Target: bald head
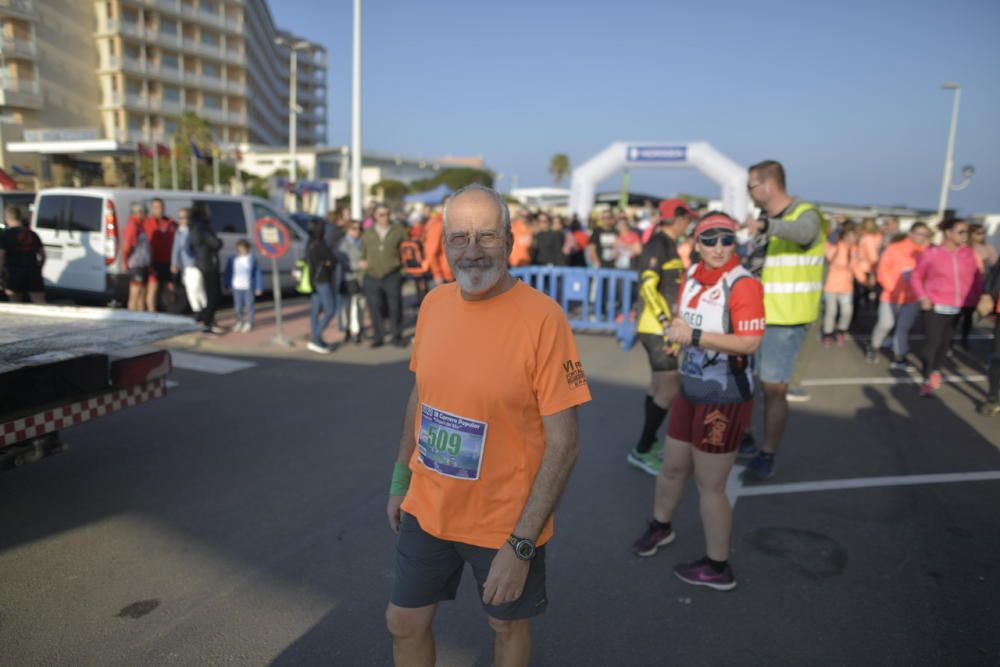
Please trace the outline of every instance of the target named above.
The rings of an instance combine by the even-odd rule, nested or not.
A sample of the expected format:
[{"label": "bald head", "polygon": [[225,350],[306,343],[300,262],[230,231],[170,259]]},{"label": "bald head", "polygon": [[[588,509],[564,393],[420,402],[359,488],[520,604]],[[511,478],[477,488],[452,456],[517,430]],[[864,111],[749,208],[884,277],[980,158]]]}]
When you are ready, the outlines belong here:
[{"label": "bald head", "polygon": [[509,210],[503,198],[497,191],[479,184],[472,184],[457,191],[449,198],[445,204],[443,215],[443,221],[446,232],[450,227],[449,220],[467,216],[471,213],[481,218],[484,214],[483,207],[492,208],[496,217],[497,227],[505,238],[510,233],[511,227]]}]

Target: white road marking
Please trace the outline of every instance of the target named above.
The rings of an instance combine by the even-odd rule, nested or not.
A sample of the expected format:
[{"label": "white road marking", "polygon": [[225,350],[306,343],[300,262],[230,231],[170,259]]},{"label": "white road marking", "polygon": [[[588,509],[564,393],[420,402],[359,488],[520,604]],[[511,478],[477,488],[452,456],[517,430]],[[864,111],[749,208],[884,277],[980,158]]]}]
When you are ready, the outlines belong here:
[{"label": "white road marking", "polygon": [[[992,471],[877,477],[774,484],[767,484],[747,486],[741,485],[735,492],[738,497],[849,489],[916,485],[1000,480],[1000,470]],[[731,502],[735,505],[735,497]]]},{"label": "white road marking", "polygon": [[210,355],[198,354],[172,350],[170,353],[172,358],[174,367],[194,371],[223,375],[245,370],[257,366],[255,362]]},{"label": "white road marking", "polygon": [[[922,378],[913,375],[889,377],[885,376],[842,378],[830,378],[808,379],[801,381],[802,386],[816,387],[833,386],[868,385],[922,384]],[[984,374],[969,375],[957,374],[944,376],[943,381],[949,383],[972,382],[982,382],[988,378]]]},{"label": "white road marking", "polygon": [[168,389],[172,389],[176,388],[180,386],[180,382],[173,380],[167,380],[166,383],[166,388]]}]

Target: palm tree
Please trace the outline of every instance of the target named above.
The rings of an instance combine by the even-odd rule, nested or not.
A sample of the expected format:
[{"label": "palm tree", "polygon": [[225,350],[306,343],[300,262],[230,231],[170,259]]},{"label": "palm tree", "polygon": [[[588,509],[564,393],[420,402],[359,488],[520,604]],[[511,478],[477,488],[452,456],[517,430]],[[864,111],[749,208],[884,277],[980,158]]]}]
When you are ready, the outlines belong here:
[{"label": "palm tree", "polygon": [[549,171],[555,181],[557,186],[570,174],[570,162],[569,158],[566,154],[560,153],[552,156],[550,162]]}]

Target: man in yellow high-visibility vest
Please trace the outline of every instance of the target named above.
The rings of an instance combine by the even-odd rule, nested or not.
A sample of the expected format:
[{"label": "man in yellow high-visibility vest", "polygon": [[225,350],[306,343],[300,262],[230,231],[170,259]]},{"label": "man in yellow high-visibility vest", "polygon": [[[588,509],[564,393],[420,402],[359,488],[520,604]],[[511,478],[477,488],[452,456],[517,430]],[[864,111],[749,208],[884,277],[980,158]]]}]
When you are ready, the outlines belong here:
[{"label": "man in yellow high-visibility vest", "polygon": [[773,477],[775,470],[775,458],[789,415],[787,392],[804,341],[811,325],[819,316],[825,256],[824,249],[828,228],[826,220],[815,205],[791,197],[787,192],[784,167],[776,161],[766,160],[750,167],[747,187],[752,200],[763,211],[760,218],[749,217],[745,224],[752,235],[767,234],[767,242],[760,276],[765,292],[766,331],[760,348],[757,368],[764,397],[764,439],[759,451],[755,447],[741,448],[741,455],[753,457],[742,477],[745,482],[759,482]]}]

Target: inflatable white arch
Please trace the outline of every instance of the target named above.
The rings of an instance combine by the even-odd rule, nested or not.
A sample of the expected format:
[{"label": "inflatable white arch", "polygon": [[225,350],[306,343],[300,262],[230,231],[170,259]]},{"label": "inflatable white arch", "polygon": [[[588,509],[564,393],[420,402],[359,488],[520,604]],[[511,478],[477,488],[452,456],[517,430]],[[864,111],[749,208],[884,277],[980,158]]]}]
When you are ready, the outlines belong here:
[{"label": "inflatable white arch", "polygon": [[627,142],[619,141],[612,144],[600,153],[573,170],[570,197],[570,209],[585,225],[594,203],[595,189],[597,184],[620,169],[655,168],[695,168],[720,185],[724,211],[741,222],[750,210],[750,202],[747,190],[747,172],[745,168],[718,152],[708,142],[675,143],[653,142]]}]

